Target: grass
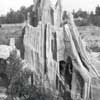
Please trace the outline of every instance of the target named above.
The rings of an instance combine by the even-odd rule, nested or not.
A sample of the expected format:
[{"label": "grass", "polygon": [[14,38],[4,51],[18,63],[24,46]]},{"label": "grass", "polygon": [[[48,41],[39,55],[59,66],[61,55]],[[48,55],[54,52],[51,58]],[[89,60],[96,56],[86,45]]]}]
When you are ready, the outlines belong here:
[{"label": "grass", "polygon": [[[100,27],[92,26],[87,26],[85,27],[79,27],[78,29],[81,34],[80,34],[82,38],[86,43],[86,44],[89,48],[91,51],[91,53],[89,53],[89,58],[90,56],[89,60],[90,58],[91,62],[95,67],[100,74]],[[92,89],[91,87],[92,94],[92,99],[90,100],[100,100],[100,79],[96,79],[92,78],[92,82],[91,80],[92,84],[91,82],[92,86],[91,85]],[[95,76],[91,76],[93,77]]]},{"label": "grass", "polygon": [[9,44],[10,37],[11,38],[15,38],[16,40],[21,36],[22,32],[23,24],[3,24],[1,28],[0,29],[0,44]]},{"label": "grass", "polygon": [[[0,44],[9,44],[10,37],[11,39],[12,37],[16,39],[16,41],[20,44],[19,42],[18,42],[20,37],[22,33],[23,24],[4,24],[0,29]],[[92,41],[92,42],[96,42],[99,46],[100,44],[100,27],[92,26],[85,26],[87,27],[83,26],[85,27],[78,27],[78,29],[80,33],[80,35],[84,41],[86,41],[87,44]],[[99,98],[100,94],[100,89],[95,88],[94,91],[94,95],[96,99],[97,100],[99,100],[100,96]],[[93,58],[92,61],[93,62],[96,62],[94,64],[98,71],[100,72],[100,68],[99,67],[100,63],[98,64],[97,65],[96,61],[93,61]],[[97,82],[99,85],[100,87],[100,82]],[[96,85],[95,82],[94,85]]]},{"label": "grass", "polygon": [[100,72],[100,68],[99,65],[100,67],[100,62],[99,58],[100,58],[98,55],[96,58],[95,55],[96,52],[99,56],[100,53],[100,27],[92,26],[82,26],[84,27],[79,27],[78,29],[81,34],[80,34],[82,38],[85,42],[87,47],[88,47],[91,52],[91,54],[89,51],[89,56],[91,61],[96,68],[98,72]]}]

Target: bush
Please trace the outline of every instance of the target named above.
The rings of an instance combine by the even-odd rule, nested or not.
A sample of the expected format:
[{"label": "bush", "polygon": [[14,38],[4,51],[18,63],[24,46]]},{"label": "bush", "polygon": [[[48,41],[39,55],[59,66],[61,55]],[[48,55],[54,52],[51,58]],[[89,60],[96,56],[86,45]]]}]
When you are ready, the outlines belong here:
[{"label": "bush", "polygon": [[7,64],[5,72],[8,78],[9,83],[7,84],[9,85],[15,76],[19,73],[23,66],[22,59],[21,58],[17,56],[17,50],[16,50],[12,51],[13,52],[9,55],[11,56],[7,59]]},{"label": "bush", "polygon": [[89,22],[94,25],[99,26],[100,26],[100,14],[99,16],[95,15],[94,16],[90,16],[89,18]]},{"label": "bush", "polygon": [[84,20],[75,20],[75,24],[78,26],[88,26],[90,24],[88,20],[82,19]]},{"label": "bush", "polygon": [[32,71],[26,70],[22,71],[20,71],[20,73],[14,77],[8,89],[8,95],[12,95],[10,97],[14,98],[19,97],[20,99],[21,100],[54,100],[58,99],[54,97],[52,93],[49,89],[45,91],[45,88],[42,86],[37,86],[39,87],[35,86],[37,85],[29,84],[29,81],[28,80],[32,73],[30,72]]},{"label": "bush", "polygon": [[94,52],[100,52],[100,47],[96,46],[91,47],[89,48]]},{"label": "bush", "polygon": [[[33,84],[33,77],[32,77],[33,75],[36,76],[34,72],[30,72],[32,71],[28,69],[23,69],[22,71],[23,65],[21,58],[17,56],[17,52],[15,51],[13,51],[11,55],[8,59],[7,62],[8,62],[6,71],[7,77],[8,75],[9,82],[7,90],[7,94],[8,96],[7,100],[13,100],[13,98],[20,98],[20,100],[54,100],[58,99],[54,97],[52,92],[48,89],[45,91],[45,88],[41,85],[43,84],[39,84],[38,86]],[[31,85],[29,80],[29,79],[31,80]],[[37,80],[36,77],[35,80]]]}]

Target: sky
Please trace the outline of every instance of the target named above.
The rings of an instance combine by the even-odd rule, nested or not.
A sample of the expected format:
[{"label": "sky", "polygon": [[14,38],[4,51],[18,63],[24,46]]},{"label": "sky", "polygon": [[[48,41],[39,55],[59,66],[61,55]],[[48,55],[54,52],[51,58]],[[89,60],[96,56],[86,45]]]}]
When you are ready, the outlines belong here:
[{"label": "sky", "polygon": [[[74,8],[76,11],[80,8],[83,10],[91,11],[92,9],[94,11],[96,6],[99,4],[100,6],[100,0],[61,0],[62,2],[63,9],[65,9],[69,11],[72,11]],[[32,3],[33,5],[33,0],[0,0],[0,16],[2,14],[6,14],[10,9],[11,8],[15,10],[16,11],[17,10],[22,6],[26,6],[27,7],[31,5]],[[54,5],[56,1],[57,0],[51,0]]]}]

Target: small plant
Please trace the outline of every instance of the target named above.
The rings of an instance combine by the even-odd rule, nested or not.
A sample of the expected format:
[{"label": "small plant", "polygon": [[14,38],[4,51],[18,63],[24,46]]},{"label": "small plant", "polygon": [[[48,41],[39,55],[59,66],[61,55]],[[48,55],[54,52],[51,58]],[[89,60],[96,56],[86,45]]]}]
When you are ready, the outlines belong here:
[{"label": "small plant", "polygon": [[9,85],[15,76],[19,73],[23,66],[22,59],[18,56],[17,55],[17,50],[16,50],[12,51],[12,52],[10,56],[7,60],[7,62],[6,60],[7,64],[5,72],[8,78],[8,85]]},{"label": "small plant", "polygon": [[[25,69],[23,69],[23,65],[24,66],[20,57],[17,56],[17,52],[15,51],[14,51],[10,54],[12,55],[8,58],[7,63],[6,73],[8,77],[9,81],[8,88],[7,87],[7,92],[8,98],[5,100],[11,100],[19,98],[21,100],[57,100],[57,98],[55,98],[52,92],[48,89],[45,91],[45,89],[42,85],[41,80],[36,79],[38,78],[36,77],[35,77],[35,81],[38,80],[38,83],[40,81],[40,84],[36,85],[37,84],[33,84],[33,78],[32,76],[37,76],[35,75],[37,74],[33,72],[27,68]],[[30,85],[29,79],[31,79],[31,83]]]},{"label": "small plant", "polygon": [[52,90],[47,89],[45,92],[45,88],[42,86],[37,86],[33,84],[34,85],[30,84],[27,84],[30,82],[28,80],[30,76],[31,75],[29,71],[28,70],[24,71],[26,70],[22,71],[20,71],[19,74],[16,75],[13,79],[9,86],[8,90],[7,94],[8,93],[9,96],[10,94],[12,98],[16,98],[19,97],[20,99],[21,100],[54,100],[58,99],[54,97],[52,92],[50,91]]}]

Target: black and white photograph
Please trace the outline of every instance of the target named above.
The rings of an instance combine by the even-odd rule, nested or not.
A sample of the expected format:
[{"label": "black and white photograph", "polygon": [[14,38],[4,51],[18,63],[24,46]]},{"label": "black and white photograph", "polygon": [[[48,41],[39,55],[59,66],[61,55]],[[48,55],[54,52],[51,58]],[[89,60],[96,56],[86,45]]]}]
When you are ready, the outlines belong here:
[{"label": "black and white photograph", "polygon": [[0,100],[100,100],[100,41],[100,0],[0,0]]}]

